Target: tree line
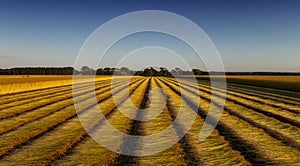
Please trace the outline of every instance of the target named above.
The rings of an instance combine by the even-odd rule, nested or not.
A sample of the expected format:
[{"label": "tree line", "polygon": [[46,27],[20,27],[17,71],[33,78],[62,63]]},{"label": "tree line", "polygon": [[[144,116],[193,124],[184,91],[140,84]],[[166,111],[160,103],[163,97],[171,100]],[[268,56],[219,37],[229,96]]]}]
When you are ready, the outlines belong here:
[{"label": "tree line", "polygon": [[143,70],[138,71],[132,70],[126,67],[117,68],[113,68],[109,67],[101,68],[95,70],[87,66],[83,66],[80,70],[76,70],[72,67],[23,67],[7,69],[0,69],[0,75],[74,75],[72,74],[79,75],[129,75],[150,76],[164,76],[171,77],[174,75],[193,75],[191,74],[200,75],[206,73],[197,69],[193,69],[192,71],[184,71],[179,68],[176,68],[170,71],[167,68],[161,67],[159,69],[155,69],[151,67]]},{"label": "tree line", "polygon": [[20,67],[20,68],[2,69],[0,69],[0,75],[72,75],[74,71],[76,74],[76,69],[75,71],[73,67]]},{"label": "tree line", "polygon": [[[126,68],[128,67],[114,68],[109,67],[101,68],[95,70],[87,66],[83,66],[80,70],[77,70],[72,67],[23,67],[7,69],[0,69],[0,75],[74,75],[72,74],[79,75],[128,75],[151,76],[161,76],[172,77],[178,75],[209,75],[207,74],[215,75],[225,74],[221,72],[212,72],[208,73],[207,71],[203,71],[198,69],[192,69],[192,71],[186,71],[179,69],[181,68],[176,68],[170,71],[166,68],[162,67],[156,69],[152,67],[137,71]],[[225,75],[300,75],[300,73],[282,72],[226,72]]]},{"label": "tree line", "polygon": [[204,75],[209,73],[207,72],[205,72],[198,69],[192,69],[192,71],[186,71],[179,69],[181,68],[176,68],[170,71],[167,68],[161,67],[157,69],[152,68],[154,67],[147,68],[138,71],[132,70],[126,67],[116,68],[104,67],[106,68],[100,68],[96,70],[92,70],[94,69],[87,67],[89,66],[83,66],[79,72],[80,74],[87,75],[129,75],[148,76],[161,76],[172,77],[175,75]]}]

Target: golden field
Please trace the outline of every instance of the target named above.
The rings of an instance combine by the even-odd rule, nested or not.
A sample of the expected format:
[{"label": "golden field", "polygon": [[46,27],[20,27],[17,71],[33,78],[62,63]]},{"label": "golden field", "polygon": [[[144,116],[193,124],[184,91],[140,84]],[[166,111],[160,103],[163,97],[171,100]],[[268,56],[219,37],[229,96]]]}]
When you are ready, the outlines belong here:
[{"label": "golden field", "polygon": [[[208,81],[192,82],[188,79],[181,78],[179,83],[174,78],[158,77],[133,77],[128,88],[126,84],[127,77],[116,77],[114,87],[111,86],[111,76],[98,76],[95,80],[95,88],[86,83],[92,79],[81,75],[76,82],[81,83],[72,95],[72,76],[2,76],[0,82],[1,89],[0,102],[0,165],[119,165],[298,165],[300,161],[300,95],[296,92],[278,90],[282,88],[263,88],[256,86],[244,85],[243,81],[254,82],[266,81],[273,82],[281,82],[286,85],[291,83],[298,84],[299,77],[245,76],[229,76],[228,79],[239,80],[241,83],[228,81],[227,89],[211,87]],[[109,125],[103,122],[104,119],[121,132],[133,135],[149,135],[156,134],[169,127],[174,136],[178,138],[185,127],[186,120],[195,115],[195,119],[187,133],[174,145],[161,152],[143,157],[121,155],[107,149],[99,144],[88,135],[77,115],[92,117],[87,129],[89,133],[94,133],[101,129],[104,141],[123,151],[135,149],[133,153],[139,153],[139,150],[150,148],[144,141],[137,141],[133,147],[127,147],[128,140],[122,136],[116,135],[108,129]],[[221,117],[218,124],[209,137],[203,141],[199,141],[199,134],[204,124],[207,116],[213,119],[217,119],[217,114],[209,113],[210,107],[222,111]],[[166,97],[166,103],[161,111],[154,119],[147,121],[137,121],[129,118],[122,113],[147,118],[160,108],[160,103]],[[155,145],[161,145],[166,140],[162,138],[156,140]],[[96,113],[100,107],[104,117],[99,117]],[[172,125],[179,113],[183,116]],[[73,102],[76,101],[78,106],[76,111]],[[129,107],[131,101],[137,108]],[[148,111],[140,111],[136,108],[144,109],[147,107]],[[223,108],[221,105],[226,96],[226,101]],[[94,93],[98,102],[94,104]],[[212,89],[215,90],[212,97]],[[8,88],[10,84],[13,88]]]},{"label": "golden field", "polygon": [[[68,76],[54,75],[49,75],[51,76],[43,75],[18,75],[14,76],[0,76],[0,85],[1,89],[0,90],[0,94],[15,93],[15,92],[26,91],[35,89],[46,88],[65,85],[72,84],[73,80],[72,81],[73,76],[67,75]],[[80,76],[82,77],[77,77],[76,83],[91,81],[94,81],[94,77],[88,76]],[[111,78],[111,76],[102,76],[100,77],[96,77],[95,80],[100,80],[104,79]]]}]

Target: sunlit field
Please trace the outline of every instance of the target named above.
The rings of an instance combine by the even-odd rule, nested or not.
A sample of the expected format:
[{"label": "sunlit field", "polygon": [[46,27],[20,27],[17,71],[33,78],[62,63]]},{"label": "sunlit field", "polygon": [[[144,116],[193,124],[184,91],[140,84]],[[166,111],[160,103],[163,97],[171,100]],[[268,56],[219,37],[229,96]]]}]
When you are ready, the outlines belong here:
[{"label": "sunlit field", "polygon": [[[228,81],[227,90],[214,86],[214,101],[210,102],[212,97],[210,83],[204,79],[200,79],[199,83],[192,82],[186,78],[180,78],[180,87],[176,78],[160,77],[143,77],[137,76],[132,78],[128,87],[125,77],[116,77],[114,86],[111,86],[111,76],[98,76],[95,80],[95,87],[92,91],[86,82],[91,79],[86,77],[78,78],[81,85],[72,95],[72,76],[1,76],[0,83],[1,90],[0,101],[0,165],[118,165],[259,165],[300,165],[300,94],[297,90],[289,91],[273,87],[259,87],[260,82],[278,82],[277,87],[285,84],[286,88],[292,84],[297,88],[300,81],[298,77],[248,77],[239,82]],[[89,136],[77,117],[77,113],[87,116],[94,117],[91,111],[96,109],[99,107],[104,115],[101,119],[90,123],[89,133],[94,132],[98,129],[107,129],[107,124],[101,122],[105,119],[118,130],[131,135],[149,135],[158,133],[172,124],[181,109],[185,117],[196,116],[194,123],[186,135],[171,147],[159,153],[141,157],[121,155],[107,149],[99,144]],[[209,137],[203,141],[199,142],[199,134],[210,107],[219,108],[225,95],[226,101],[221,118],[217,126]],[[143,141],[135,143],[135,147],[126,147],[127,139],[110,133],[110,131],[104,131],[104,141],[111,142],[121,150],[140,149],[147,148]],[[166,103],[162,111],[153,120],[142,122],[133,120],[122,114],[121,109],[134,116],[147,117],[160,106],[158,101],[164,101],[164,94],[166,98]],[[184,120],[178,120],[171,129],[178,137],[184,128]],[[130,101],[139,108],[149,108],[149,112],[140,112],[136,109],[128,109]],[[78,103],[80,109],[75,111],[73,95]],[[150,102],[149,95],[152,91],[155,100]],[[256,86],[243,82],[259,82]],[[97,105],[93,101],[93,94],[96,94]],[[112,89],[116,96],[113,101],[112,94]],[[162,144],[161,140],[157,140],[156,144]],[[228,79],[236,79],[233,75]],[[160,91],[153,90],[161,87]]]},{"label": "sunlit field", "polygon": [[[57,75],[49,75],[51,76],[43,75],[22,75],[10,76],[0,75],[0,85],[1,89],[0,90],[0,94],[14,93],[18,92],[31,90],[43,88],[47,88],[52,87],[65,85],[72,84],[72,79],[73,77],[69,75],[65,76]],[[87,76],[80,76],[82,77],[77,77],[77,83],[90,81],[107,79],[111,77],[112,76],[104,76],[93,78],[95,77]]]}]

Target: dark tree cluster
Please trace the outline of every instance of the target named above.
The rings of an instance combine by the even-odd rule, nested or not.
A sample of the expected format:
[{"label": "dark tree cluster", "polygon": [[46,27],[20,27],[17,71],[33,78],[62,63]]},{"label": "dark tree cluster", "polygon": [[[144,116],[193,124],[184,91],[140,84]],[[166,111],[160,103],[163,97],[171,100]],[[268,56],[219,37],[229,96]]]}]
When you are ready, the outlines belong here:
[{"label": "dark tree cluster", "polygon": [[[203,71],[198,69],[192,69],[192,71],[184,71],[179,68],[176,68],[170,71],[163,67],[158,68],[160,69],[155,69],[151,67],[140,71],[135,71],[125,67],[117,68],[106,67],[95,70],[87,66],[83,66],[80,70],[76,70],[72,67],[23,67],[7,69],[0,69],[0,75],[74,75],[72,74],[80,75],[128,75],[151,76],[160,76],[173,77],[177,75],[209,75],[207,74],[216,75],[225,74],[221,72],[212,72],[208,73],[207,71]],[[300,73],[276,72],[226,72],[225,75],[300,75]]]},{"label": "dark tree cluster", "polygon": [[70,75],[74,74],[79,75],[129,75],[150,76],[160,76],[173,77],[176,75],[191,75],[193,74],[198,75],[205,74],[205,73],[198,69],[194,69],[191,71],[184,71],[179,68],[176,68],[170,72],[167,68],[161,67],[157,70],[151,67],[145,69],[141,71],[135,71],[125,67],[117,68],[112,68],[108,67],[102,68],[95,70],[87,66],[83,66],[80,70],[76,70],[72,67],[25,67],[6,69],[0,69],[0,75]]},{"label": "dark tree cluster", "polygon": [[100,68],[96,70],[96,75],[133,75],[134,73],[134,71],[130,70],[131,69],[124,67],[119,68],[121,69],[115,68],[106,67],[104,68]]},{"label": "dark tree cluster", "polygon": [[204,72],[198,69],[192,69],[192,71],[184,71],[179,68],[176,68],[170,71],[168,71],[168,69],[161,67],[159,71],[158,71],[151,67],[152,68],[147,68],[143,71],[139,71],[135,74],[137,75],[146,76],[158,76],[173,77],[177,75],[204,75],[209,73],[205,72]]},{"label": "dark tree cluster", "polygon": [[134,74],[136,75],[145,76],[161,76],[170,77],[174,77],[174,76],[170,71],[169,73],[168,69],[161,67],[159,71],[151,67],[149,68],[147,68],[142,71],[138,71]]},{"label": "dark tree cluster", "polygon": [[2,69],[0,69],[0,75],[71,75],[75,72],[76,75],[76,72],[73,67],[23,67],[25,68],[19,67],[21,68]]}]

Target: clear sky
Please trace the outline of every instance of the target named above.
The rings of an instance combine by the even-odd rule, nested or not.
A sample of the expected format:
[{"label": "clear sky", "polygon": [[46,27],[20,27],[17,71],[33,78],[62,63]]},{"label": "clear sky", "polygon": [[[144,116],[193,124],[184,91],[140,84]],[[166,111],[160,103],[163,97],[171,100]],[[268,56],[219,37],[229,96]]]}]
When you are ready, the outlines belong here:
[{"label": "clear sky", "polygon": [[[216,1],[212,0],[192,2],[171,0],[149,1],[88,1],[22,0],[18,1],[12,0],[0,0],[0,68],[7,68],[25,66],[73,66],[76,56],[82,45],[89,35],[101,25],[107,21],[125,13],[141,10],[163,10],[173,12],[183,16],[191,20],[200,26],[208,35],[214,43],[220,53],[227,71],[300,71],[300,1],[295,0],[293,1],[250,0],[234,1]],[[136,62],[127,67],[137,68]],[[111,66],[108,60],[106,65]],[[148,40],[149,35],[144,38]],[[162,38],[158,34],[158,39]],[[85,63],[89,66],[89,61]],[[171,65],[166,63],[166,66]]]}]

